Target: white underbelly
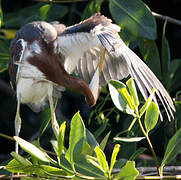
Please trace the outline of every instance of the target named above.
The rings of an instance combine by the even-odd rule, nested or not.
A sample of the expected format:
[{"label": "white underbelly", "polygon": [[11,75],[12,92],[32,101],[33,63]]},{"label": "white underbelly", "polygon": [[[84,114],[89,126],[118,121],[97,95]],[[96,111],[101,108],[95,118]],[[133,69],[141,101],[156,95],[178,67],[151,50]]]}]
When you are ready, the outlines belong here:
[{"label": "white underbelly", "polygon": [[34,104],[32,103],[38,104],[36,103],[41,103],[47,98],[48,94],[48,91],[50,87],[51,89],[51,84],[47,82],[39,82],[32,79],[22,78],[21,77],[18,81],[17,88],[17,96],[21,95],[20,96],[20,99],[21,103],[25,103],[25,104],[29,103]]}]

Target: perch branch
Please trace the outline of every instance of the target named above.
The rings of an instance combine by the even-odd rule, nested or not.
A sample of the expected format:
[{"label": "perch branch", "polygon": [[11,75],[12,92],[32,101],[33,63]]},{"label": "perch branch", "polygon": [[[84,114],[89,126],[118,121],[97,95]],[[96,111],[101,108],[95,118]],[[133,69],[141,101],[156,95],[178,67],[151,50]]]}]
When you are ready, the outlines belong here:
[{"label": "perch branch", "polygon": [[167,16],[159,14],[155,12],[152,12],[152,15],[159,19],[168,21],[169,22],[174,24],[179,25],[181,26],[181,20],[178,20],[174,18]]}]

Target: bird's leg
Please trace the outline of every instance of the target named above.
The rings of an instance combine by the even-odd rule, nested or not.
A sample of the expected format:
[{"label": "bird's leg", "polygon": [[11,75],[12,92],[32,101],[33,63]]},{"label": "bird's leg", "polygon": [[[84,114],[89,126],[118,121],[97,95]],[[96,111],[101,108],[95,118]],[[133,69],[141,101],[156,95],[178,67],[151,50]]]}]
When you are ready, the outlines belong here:
[{"label": "bird's leg", "polygon": [[54,133],[56,137],[57,138],[58,138],[59,130],[59,126],[56,119],[54,106],[53,102],[52,93],[53,89],[52,85],[50,89],[49,87],[49,90],[48,95],[50,108],[51,114],[51,118],[52,128]]},{"label": "bird's leg", "polygon": [[100,91],[99,87],[100,75],[102,71],[102,68],[105,56],[106,49],[105,48],[101,48],[101,52],[100,57],[97,68],[89,85],[89,89],[90,88],[95,99],[97,101],[99,94],[99,89]]},{"label": "bird's leg", "polygon": [[[20,109],[20,101],[21,95],[19,94],[17,98],[17,108],[15,120],[15,136],[19,136],[19,133],[21,128],[21,124]],[[18,153],[18,144],[16,141],[15,148],[15,152]]]}]

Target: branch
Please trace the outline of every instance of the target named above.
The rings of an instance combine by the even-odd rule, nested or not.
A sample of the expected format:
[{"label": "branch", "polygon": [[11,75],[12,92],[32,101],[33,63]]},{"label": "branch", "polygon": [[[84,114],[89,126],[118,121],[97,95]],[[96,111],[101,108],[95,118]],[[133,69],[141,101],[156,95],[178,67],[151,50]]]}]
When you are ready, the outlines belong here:
[{"label": "branch", "polygon": [[174,24],[179,25],[181,26],[181,20],[178,20],[174,18],[167,16],[162,15],[154,12],[152,12],[152,15],[159,19],[166,21],[167,21]]},{"label": "branch", "polygon": [[[155,167],[137,167],[139,168],[135,168],[139,171],[139,174],[137,178],[135,179],[160,179],[160,176],[157,176],[157,168]],[[181,166],[165,166],[163,169],[163,179],[167,178],[168,179],[176,179],[181,178]],[[120,169],[113,169],[112,173],[115,174],[115,173],[119,173],[120,171]]]}]

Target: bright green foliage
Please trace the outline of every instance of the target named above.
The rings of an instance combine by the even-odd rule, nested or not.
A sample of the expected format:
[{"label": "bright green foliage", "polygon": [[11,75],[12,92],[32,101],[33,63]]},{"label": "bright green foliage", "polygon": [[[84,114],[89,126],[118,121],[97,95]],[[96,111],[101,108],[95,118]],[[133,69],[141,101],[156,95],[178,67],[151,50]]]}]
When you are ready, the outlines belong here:
[{"label": "bright green foliage", "polygon": [[69,163],[73,164],[73,159],[74,159],[73,155],[73,151],[77,143],[82,139],[84,139],[85,135],[85,126],[84,126],[82,118],[80,116],[79,112],[77,112],[72,119],[71,124],[69,139],[69,147],[65,155],[66,159],[70,162]]},{"label": "bright green foliage", "polygon": [[126,164],[120,171],[116,176],[115,179],[130,180],[134,180],[139,173],[136,169],[135,166],[135,162],[133,161],[127,161]]},{"label": "bright green foliage", "polygon": [[32,144],[26,141],[19,137],[15,136],[14,137],[14,138],[18,143],[22,149],[38,159],[39,160],[45,162],[49,162],[53,161],[46,153],[42,151],[38,148]]},{"label": "bright green foliage", "polygon": [[134,106],[136,107],[136,111],[139,105],[139,101],[138,96],[136,89],[135,84],[132,78],[130,78],[126,83],[131,97],[133,100]]},{"label": "bright green foliage", "polygon": [[64,148],[63,149],[64,145],[64,138],[66,126],[66,122],[64,122],[60,125],[59,132],[59,133],[57,141],[58,145],[57,143],[57,157],[58,159],[63,152]]},{"label": "bright green foliage", "polygon": [[153,102],[151,102],[146,111],[145,118],[144,122],[147,134],[148,134],[148,132],[154,128],[158,121],[159,116],[159,112],[157,107],[155,103]]},{"label": "bright green foliage", "polygon": [[[10,153],[14,159],[9,162],[5,167],[5,169],[11,172],[16,173],[24,173],[29,175],[33,174],[39,176],[43,178],[80,178],[87,179],[106,178],[110,179],[117,174],[112,175],[112,171],[115,164],[119,165],[119,159],[117,162],[117,156],[119,151],[120,145],[116,144],[113,150],[111,158],[110,169],[104,153],[99,147],[99,145],[92,134],[87,130],[86,131],[83,121],[78,111],[73,117],[71,122],[71,126],[69,138],[69,147],[67,151],[64,145],[64,137],[66,126],[65,121],[60,125],[60,129],[57,142],[56,140],[52,141],[55,150],[57,155],[57,161],[49,157],[45,151],[40,147],[38,147],[24,140],[19,137],[14,137],[22,149],[32,156],[31,158],[32,162],[28,159],[30,158],[25,158],[14,152]],[[103,150],[108,139],[110,132],[105,137],[101,145]],[[92,150],[93,146],[96,157],[93,156]],[[122,173],[128,173],[125,169]],[[132,174],[126,176],[132,177]],[[86,138],[87,135],[90,138]],[[120,167],[121,167],[122,161],[121,161]]]},{"label": "bright green foliage", "polygon": [[120,146],[119,144],[116,144],[114,147],[111,158],[110,168],[109,172],[111,176],[111,173],[116,161],[116,158],[118,154]]},{"label": "bright green foliage", "polygon": [[96,146],[94,150],[96,154],[99,164],[103,170],[106,177],[108,177],[109,169],[109,167],[105,156],[102,150],[97,146]]},{"label": "bright green foliage", "polygon": [[[131,99],[129,94],[127,90],[125,85],[119,81],[113,80],[111,80],[109,84],[109,89],[111,97],[115,106],[120,110],[128,114],[135,116],[134,110],[130,107],[133,107],[133,100]],[[129,104],[127,103],[128,101],[129,103]]]}]

